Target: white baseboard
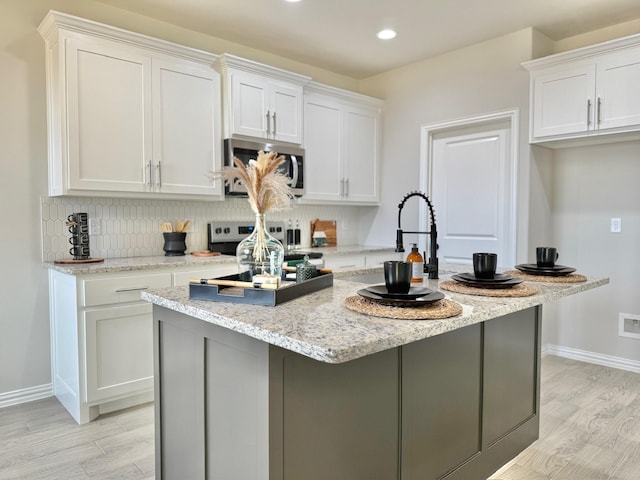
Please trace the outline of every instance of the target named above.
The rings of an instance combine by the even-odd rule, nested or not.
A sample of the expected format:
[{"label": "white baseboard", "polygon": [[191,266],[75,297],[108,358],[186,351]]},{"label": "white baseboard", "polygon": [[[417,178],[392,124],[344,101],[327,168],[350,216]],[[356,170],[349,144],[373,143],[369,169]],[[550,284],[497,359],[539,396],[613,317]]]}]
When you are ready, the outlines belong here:
[{"label": "white baseboard", "polygon": [[549,354],[585,362],[619,369],[633,372],[640,373],[640,361],[633,360],[592,352],[582,350],[558,345],[547,344],[542,347],[542,356]]},{"label": "white baseboard", "polygon": [[53,387],[51,383],[42,385],[4,393],[0,393],[0,408],[6,407],[19,404],[33,401],[53,396]]}]

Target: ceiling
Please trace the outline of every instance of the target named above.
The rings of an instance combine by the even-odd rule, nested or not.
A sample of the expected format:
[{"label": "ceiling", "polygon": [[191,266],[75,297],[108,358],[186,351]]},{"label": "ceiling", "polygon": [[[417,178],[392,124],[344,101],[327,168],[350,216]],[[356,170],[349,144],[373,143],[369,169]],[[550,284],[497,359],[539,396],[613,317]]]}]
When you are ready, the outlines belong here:
[{"label": "ceiling", "polygon": [[[302,0],[298,3],[288,3],[283,0],[97,0],[103,3],[294,60],[358,79],[364,78],[423,59],[528,27],[535,27],[554,41],[630,20],[640,18],[640,0]],[[378,40],[375,34],[385,26],[398,30],[398,37],[389,41]]]}]

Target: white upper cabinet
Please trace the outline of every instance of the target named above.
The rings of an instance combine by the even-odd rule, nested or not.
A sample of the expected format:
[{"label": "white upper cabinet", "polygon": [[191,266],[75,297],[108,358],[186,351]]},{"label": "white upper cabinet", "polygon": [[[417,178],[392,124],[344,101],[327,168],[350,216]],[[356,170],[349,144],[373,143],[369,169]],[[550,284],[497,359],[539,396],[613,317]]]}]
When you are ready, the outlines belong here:
[{"label": "white upper cabinet", "polygon": [[305,203],[334,203],[368,205],[379,204],[379,169],[382,101],[373,98],[311,83],[305,90],[305,131],[304,135],[305,161],[305,193],[301,201]]},{"label": "white upper cabinet", "polygon": [[151,161],[152,148],[151,115],[151,58],[129,48],[123,48],[112,42],[96,39],[66,38],[64,55],[66,60],[63,67],[66,75],[56,79],[62,81],[66,77],[66,105],[60,104],[49,112],[57,119],[66,117],[66,122],[60,128],[68,127],[68,136],[53,139],[62,149],[63,158],[56,149],[53,168],[59,173],[53,193],[80,190],[95,190],[129,192],[143,192],[151,187],[150,169],[144,166]]},{"label": "white upper cabinet", "polygon": [[531,73],[530,124],[530,142],[545,144],[549,147],[598,141],[614,141],[623,136],[636,136],[640,130],[640,34],[630,37],[530,61],[523,64]]},{"label": "white upper cabinet", "polygon": [[211,68],[178,62],[154,60],[153,65],[153,141],[153,162],[152,171],[155,191],[166,193],[221,196],[223,192],[222,181],[212,182],[207,173],[221,168],[221,130],[220,87],[219,74]]},{"label": "white upper cabinet", "polygon": [[250,137],[298,144],[302,144],[303,122],[303,86],[310,78],[229,55],[220,56],[219,64],[223,77],[225,124],[225,137]]},{"label": "white upper cabinet", "polygon": [[220,77],[211,65],[217,58],[213,55],[56,12],[49,12],[38,29],[46,42],[49,142],[49,195],[99,195],[159,198],[196,198],[223,199],[223,185],[210,182],[207,173],[221,168],[221,132]]}]

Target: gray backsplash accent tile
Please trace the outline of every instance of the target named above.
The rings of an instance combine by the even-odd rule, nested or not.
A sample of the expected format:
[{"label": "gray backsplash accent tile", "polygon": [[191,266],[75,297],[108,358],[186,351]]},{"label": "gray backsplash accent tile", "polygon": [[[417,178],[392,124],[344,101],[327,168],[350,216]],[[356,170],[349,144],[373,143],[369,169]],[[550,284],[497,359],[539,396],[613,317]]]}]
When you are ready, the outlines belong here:
[{"label": "gray backsplash accent tile", "polygon": [[[70,258],[68,239],[70,235],[66,226],[67,216],[75,212],[87,212],[90,219],[100,219],[101,235],[90,235],[91,257],[96,258],[112,258],[163,255],[163,238],[159,223],[165,221],[173,222],[188,219],[193,222],[186,237],[187,252],[207,249],[207,222],[214,220],[239,220],[253,222],[254,217],[246,199],[227,199],[223,202],[159,200],[77,197],[50,197],[42,196],[41,203],[43,261]],[[299,220],[303,246],[308,247],[310,243],[310,222],[318,218],[336,220],[338,227],[338,241],[340,245],[353,245],[358,243],[359,213],[363,207],[294,205],[292,209],[269,213],[268,220],[287,222]]]}]

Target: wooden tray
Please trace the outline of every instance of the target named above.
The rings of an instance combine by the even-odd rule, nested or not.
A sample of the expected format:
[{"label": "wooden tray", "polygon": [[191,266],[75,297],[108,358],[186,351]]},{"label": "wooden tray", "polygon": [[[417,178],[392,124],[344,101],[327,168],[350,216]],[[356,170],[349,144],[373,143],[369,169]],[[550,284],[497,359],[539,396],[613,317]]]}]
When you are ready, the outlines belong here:
[{"label": "wooden tray", "polygon": [[71,259],[64,259],[54,260],[54,264],[84,264],[97,263],[104,262],[104,259],[100,258],[91,258],[87,259],[83,259],[79,260]]},{"label": "wooden tray", "polygon": [[218,256],[222,254],[219,252],[205,251],[200,251],[196,252],[192,252],[191,255],[201,257],[207,257]]}]

